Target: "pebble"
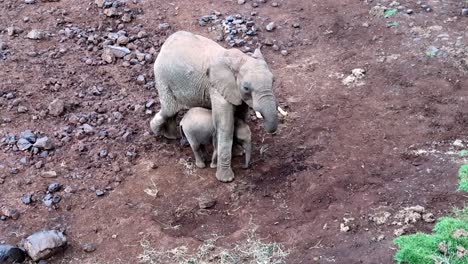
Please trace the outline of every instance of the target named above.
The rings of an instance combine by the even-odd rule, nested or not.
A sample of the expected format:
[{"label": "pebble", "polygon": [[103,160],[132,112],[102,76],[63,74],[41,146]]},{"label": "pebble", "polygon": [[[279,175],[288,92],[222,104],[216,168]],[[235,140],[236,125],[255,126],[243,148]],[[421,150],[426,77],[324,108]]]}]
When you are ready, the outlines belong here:
[{"label": "pebble", "polygon": [[67,239],[65,235],[61,232],[56,230],[46,230],[37,232],[31,235],[22,241],[23,246],[28,255],[30,256],[33,261],[37,261],[48,258],[59,252],[64,250],[67,245]]},{"label": "pebble", "polygon": [[121,45],[125,45],[129,42],[129,38],[125,36],[119,36],[117,40],[117,43]]},{"label": "pebble", "polygon": [[136,80],[136,83],[142,85],[146,83],[145,76],[143,75],[139,75]]},{"label": "pebble", "polygon": [[118,58],[122,58],[126,55],[131,53],[130,49],[129,49],[125,47],[115,46],[112,45],[105,47],[105,52],[109,52],[114,55],[114,56]]},{"label": "pebble", "polygon": [[274,22],[270,22],[270,23],[266,25],[266,30],[270,32],[274,30],[275,28],[276,27]]},{"label": "pebble", "polygon": [[121,17],[122,22],[127,23],[131,22],[132,18],[131,14],[125,13],[122,17],[122,19]]},{"label": "pebble", "polygon": [[98,196],[99,197],[104,196],[105,192],[102,190],[99,189],[95,191],[97,197]]},{"label": "pebble", "polygon": [[25,252],[21,249],[17,247],[10,245],[0,245],[0,263],[21,263],[25,261],[26,256]]},{"label": "pebble", "polygon": [[296,22],[297,23],[293,23],[292,26],[294,28],[300,28],[300,24]]},{"label": "pebble", "polygon": [[159,30],[168,30],[170,28],[170,24],[168,23],[160,23],[159,26]]},{"label": "pebble", "polygon": [[55,182],[50,184],[49,185],[47,189],[48,192],[53,193],[59,191],[62,187],[63,186],[59,183]]},{"label": "pebble", "polygon": [[106,149],[102,149],[101,151],[100,149],[99,156],[99,157],[104,158],[108,156],[108,151]]},{"label": "pebble", "polygon": [[37,2],[34,0],[25,0],[23,1],[27,4],[34,4]]},{"label": "pebble", "polygon": [[45,171],[41,173],[41,177],[46,178],[56,178],[58,176],[56,171]]},{"label": "pebble", "polygon": [[16,144],[19,150],[23,151],[28,149],[32,147],[33,145],[32,143],[27,140],[23,138],[20,138],[17,142],[17,144]]},{"label": "pebble", "polygon": [[276,2],[272,2],[271,5],[273,7],[279,7],[279,4]]},{"label": "pebble", "polygon": [[53,116],[59,116],[63,114],[65,110],[65,105],[63,101],[59,99],[54,99],[48,106],[49,114]]},{"label": "pebble", "polygon": [[52,194],[48,193],[50,194],[46,194],[42,201],[43,201],[44,205],[48,207],[50,207],[55,204],[58,204],[61,200],[61,196],[57,194]]},{"label": "pebble", "polygon": [[461,15],[464,16],[468,16],[468,8],[463,8],[461,12]]},{"label": "pebble", "polygon": [[40,40],[44,39],[45,35],[45,33],[36,29],[31,30],[27,35],[26,38],[34,40]]},{"label": "pebble", "polygon": [[406,12],[408,14],[413,14],[414,11],[411,9],[407,9]]},{"label": "pebble", "polygon": [[242,5],[246,3],[246,0],[239,0],[236,2],[240,5]]},{"label": "pebble", "polygon": [[93,243],[87,243],[82,246],[84,252],[89,253],[94,252],[96,249],[96,245]]},{"label": "pebble", "polygon": [[32,198],[32,194],[25,194],[24,196],[23,194],[22,200],[23,204],[28,205],[32,203],[33,202]]},{"label": "pebble", "polygon": [[10,218],[14,220],[15,220],[19,219],[20,215],[19,211],[18,211],[15,209],[11,208],[3,207],[1,211],[1,212],[5,217]]},{"label": "pebble", "polygon": [[281,54],[284,56],[287,56],[289,54],[287,50],[281,50]]},{"label": "pebble", "polygon": [[217,201],[214,198],[210,197],[203,197],[199,199],[199,208],[202,209],[208,209],[214,207]]},{"label": "pebble", "polygon": [[28,110],[28,108],[24,106],[19,106],[17,110],[19,114],[20,113],[26,113]]},{"label": "pebble", "polygon": [[43,136],[45,137],[38,138],[34,144],[33,146],[38,148],[42,150],[42,149],[49,150],[50,150],[54,148],[54,145],[51,139],[50,140],[47,136]]}]

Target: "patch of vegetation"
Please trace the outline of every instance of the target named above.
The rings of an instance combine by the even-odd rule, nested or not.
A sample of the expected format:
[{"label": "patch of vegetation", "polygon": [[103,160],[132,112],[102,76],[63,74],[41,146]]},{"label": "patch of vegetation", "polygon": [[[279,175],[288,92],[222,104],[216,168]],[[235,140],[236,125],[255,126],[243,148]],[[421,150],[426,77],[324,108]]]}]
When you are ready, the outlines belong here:
[{"label": "patch of vegetation", "polygon": [[468,164],[466,164],[461,166],[458,173],[459,179],[459,184],[458,191],[463,191],[468,192]]},{"label": "patch of vegetation", "polygon": [[207,263],[226,264],[286,264],[285,259],[290,253],[284,249],[281,244],[274,242],[271,243],[265,242],[256,236],[255,230],[251,230],[246,239],[237,243],[230,249],[215,246],[216,238],[205,241],[194,253],[190,253],[188,248],[184,246],[177,247],[170,250],[163,251],[153,248],[148,241],[142,241],[141,245],[143,249],[143,253],[138,256],[139,263],[160,264],[166,263],[177,264],[203,264]]},{"label": "patch of vegetation", "polygon": [[444,217],[439,219],[433,230],[434,234],[428,234],[420,233],[409,235],[404,235],[395,239],[394,242],[399,248],[395,256],[396,263],[421,264],[464,264],[468,263],[468,206],[461,210],[454,210],[454,217]]},{"label": "patch of vegetation", "polygon": [[468,157],[468,150],[461,150],[459,154],[460,157]]}]

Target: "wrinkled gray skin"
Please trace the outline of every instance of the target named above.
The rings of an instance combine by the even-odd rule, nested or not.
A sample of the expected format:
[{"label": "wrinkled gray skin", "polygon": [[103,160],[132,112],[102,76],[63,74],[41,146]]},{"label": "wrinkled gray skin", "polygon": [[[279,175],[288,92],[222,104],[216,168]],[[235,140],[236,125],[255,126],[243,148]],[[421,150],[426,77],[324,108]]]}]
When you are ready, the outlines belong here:
[{"label": "wrinkled gray skin", "polygon": [[[199,107],[195,107],[190,109],[184,116],[180,123],[180,131],[183,138],[185,137],[193,150],[196,162],[195,163],[197,167],[202,168],[206,166],[204,161],[203,154],[200,146],[209,144],[212,142],[214,147],[217,145],[216,138],[216,131],[213,122],[212,115],[212,111],[208,109]],[[236,117],[235,121],[234,136],[234,142],[241,145],[245,153],[245,162],[243,168],[248,168],[250,163],[251,155],[251,132],[249,126],[242,120]],[[213,168],[217,168],[217,149],[214,148],[210,167]]]},{"label": "wrinkled gray skin", "polygon": [[257,49],[252,57],[247,55],[236,49],[225,49],[213,41],[201,36],[183,31],[179,31],[170,36],[163,45],[154,65],[155,80],[160,99],[161,109],[150,122],[151,129],[157,135],[161,135],[171,139],[177,138],[176,114],[183,108],[202,107],[212,109],[212,115],[217,137],[217,150],[218,156],[216,178],[223,182],[230,182],[235,178],[231,166],[231,161],[234,126],[234,113],[238,107],[245,103],[263,115],[265,131],[272,133],[276,131],[278,123],[276,98],[273,93],[273,77],[259,49]]}]

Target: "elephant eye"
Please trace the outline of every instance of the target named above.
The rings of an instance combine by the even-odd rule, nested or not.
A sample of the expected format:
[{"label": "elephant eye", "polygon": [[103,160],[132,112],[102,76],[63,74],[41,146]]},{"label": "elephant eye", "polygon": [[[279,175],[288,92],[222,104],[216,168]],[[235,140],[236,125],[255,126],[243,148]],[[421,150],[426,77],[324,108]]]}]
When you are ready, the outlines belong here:
[{"label": "elephant eye", "polygon": [[242,89],[244,93],[249,93],[251,91],[250,87],[246,86],[243,86]]}]

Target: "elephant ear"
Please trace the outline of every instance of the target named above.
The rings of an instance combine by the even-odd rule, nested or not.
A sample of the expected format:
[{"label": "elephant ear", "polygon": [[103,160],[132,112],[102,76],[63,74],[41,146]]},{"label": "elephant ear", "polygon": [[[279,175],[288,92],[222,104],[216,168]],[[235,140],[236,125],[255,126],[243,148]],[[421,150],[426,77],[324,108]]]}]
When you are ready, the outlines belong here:
[{"label": "elephant ear", "polygon": [[252,56],[254,58],[262,60],[265,60],[262,53],[261,52],[260,48],[256,48]]},{"label": "elephant ear", "polygon": [[209,68],[207,72],[211,84],[213,88],[217,90],[228,102],[234,105],[239,105],[242,103],[241,96],[239,89],[237,86],[236,73],[230,65],[229,61],[225,58],[220,58],[213,63]]}]

